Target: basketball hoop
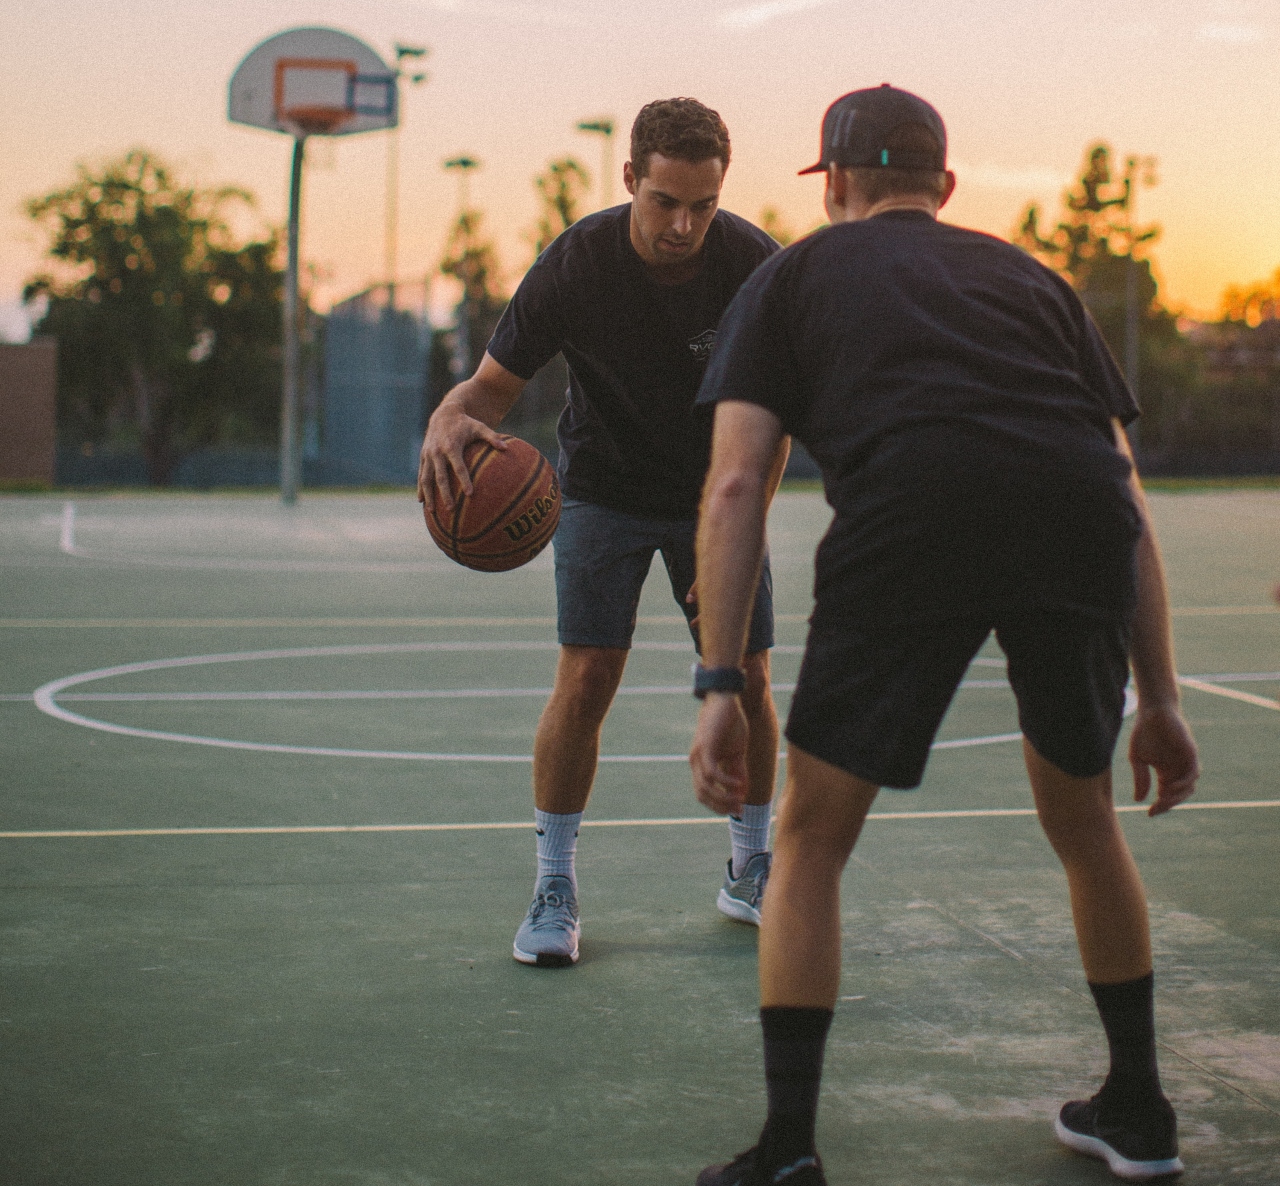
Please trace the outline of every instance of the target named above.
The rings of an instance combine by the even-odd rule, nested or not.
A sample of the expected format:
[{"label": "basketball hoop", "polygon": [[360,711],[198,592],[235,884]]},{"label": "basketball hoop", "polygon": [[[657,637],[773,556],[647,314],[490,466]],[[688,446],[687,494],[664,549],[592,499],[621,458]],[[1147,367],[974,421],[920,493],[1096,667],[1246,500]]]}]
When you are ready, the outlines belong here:
[{"label": "basketball hoop", "polygon": [[228,95],[228,116],[231,121],[290,135],[294,141],[290,180],[283,324],[284,338],[281,431],[281,498],[287,505],[295,501],[300,477],[297,422],[300,355],[297,335],[299,214],[305,140],[313,135],[335,136],[395,128],[398,122],[398,75],[367,44],[339,30],[309,27],[288,30],[263,41],[243,59],[231,77]]}]

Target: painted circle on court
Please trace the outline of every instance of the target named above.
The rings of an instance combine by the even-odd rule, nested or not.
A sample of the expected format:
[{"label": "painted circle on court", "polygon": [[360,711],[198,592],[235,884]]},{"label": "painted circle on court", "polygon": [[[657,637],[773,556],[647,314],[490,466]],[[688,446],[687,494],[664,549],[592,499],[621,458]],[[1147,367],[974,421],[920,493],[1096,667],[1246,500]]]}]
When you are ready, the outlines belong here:
[{"label": "painted circle on court", "polygon": [[[59,703],[57,697],[75,687],[110,678],[159,671],[233,663],[271,661],[303,658],[395,654],[500,651],[559,651],[558,642],[487,641],[428,642],[288,648],[189,656],[137,662],[72,674],[46,683],[32,693],[37,709],[51,717],[73,725],[122,736],[245,751],[319,757],[381,759],[385,760],[531,764],[533,755],[398,751],[293,745],[188,734],[122,725],[83,715]],[[603,764],[686,762],[688,754],[601,754],[598,760]],[[1017,732],[934,743],[934,749],[951,749],[1012,742],[1022,738]],[[688,651],[689,643],[634,642],[634,650]],[[800,653],[804,649],[798,646],[778,646],[775,652]],[[1126,716],[1137,703],[1127,693]],[[521,689],[509,689],[506,694],[521,695]]]}]

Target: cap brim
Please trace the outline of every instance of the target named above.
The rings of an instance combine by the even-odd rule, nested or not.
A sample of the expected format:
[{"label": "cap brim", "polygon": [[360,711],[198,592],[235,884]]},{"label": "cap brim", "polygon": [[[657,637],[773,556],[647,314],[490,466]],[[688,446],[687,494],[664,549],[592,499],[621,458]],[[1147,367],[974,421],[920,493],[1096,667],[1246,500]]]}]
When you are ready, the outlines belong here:
[{"label": "cap brim", "polygon": [[807,168],[800,170],[797,175],[803,175],[817,173],[826,171],[827,165],[821,160]]}]

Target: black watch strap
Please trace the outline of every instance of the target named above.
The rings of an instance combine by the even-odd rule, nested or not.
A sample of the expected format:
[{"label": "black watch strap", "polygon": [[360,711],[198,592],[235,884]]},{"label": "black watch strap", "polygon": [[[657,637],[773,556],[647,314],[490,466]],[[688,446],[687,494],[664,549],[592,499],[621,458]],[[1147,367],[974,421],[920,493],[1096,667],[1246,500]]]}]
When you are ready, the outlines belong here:
[{"label": "black watch strap", "polygon": [[746,682],[745,673],[742,668],[734,666],[704,668],[699,662],[692,667],[694,680],[693,691],[694,696],[701,699],[711,692],[721,693],[740,694],[745,690]]}]

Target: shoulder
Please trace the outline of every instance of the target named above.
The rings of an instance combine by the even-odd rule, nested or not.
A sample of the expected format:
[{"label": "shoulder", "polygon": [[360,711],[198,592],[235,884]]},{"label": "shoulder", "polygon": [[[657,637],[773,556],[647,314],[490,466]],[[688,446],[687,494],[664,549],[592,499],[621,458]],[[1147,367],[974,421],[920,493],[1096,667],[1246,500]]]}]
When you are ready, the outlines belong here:
[{"label": "shoulder", "polygon": [[533,267],[554,270],[577,269],[620,254],[620,236],[625,235],[629,224],[630,204],[625,204],[587,215],[575,222],[554,239],[537,258]]},{"label": "shoulder", "polygon": [[730,258],[749,261],[752,267],[780,251],[779,245],[772,237],[748,220],[721,208],[717,212],[712,223],[712,232],[718,236]]}]

